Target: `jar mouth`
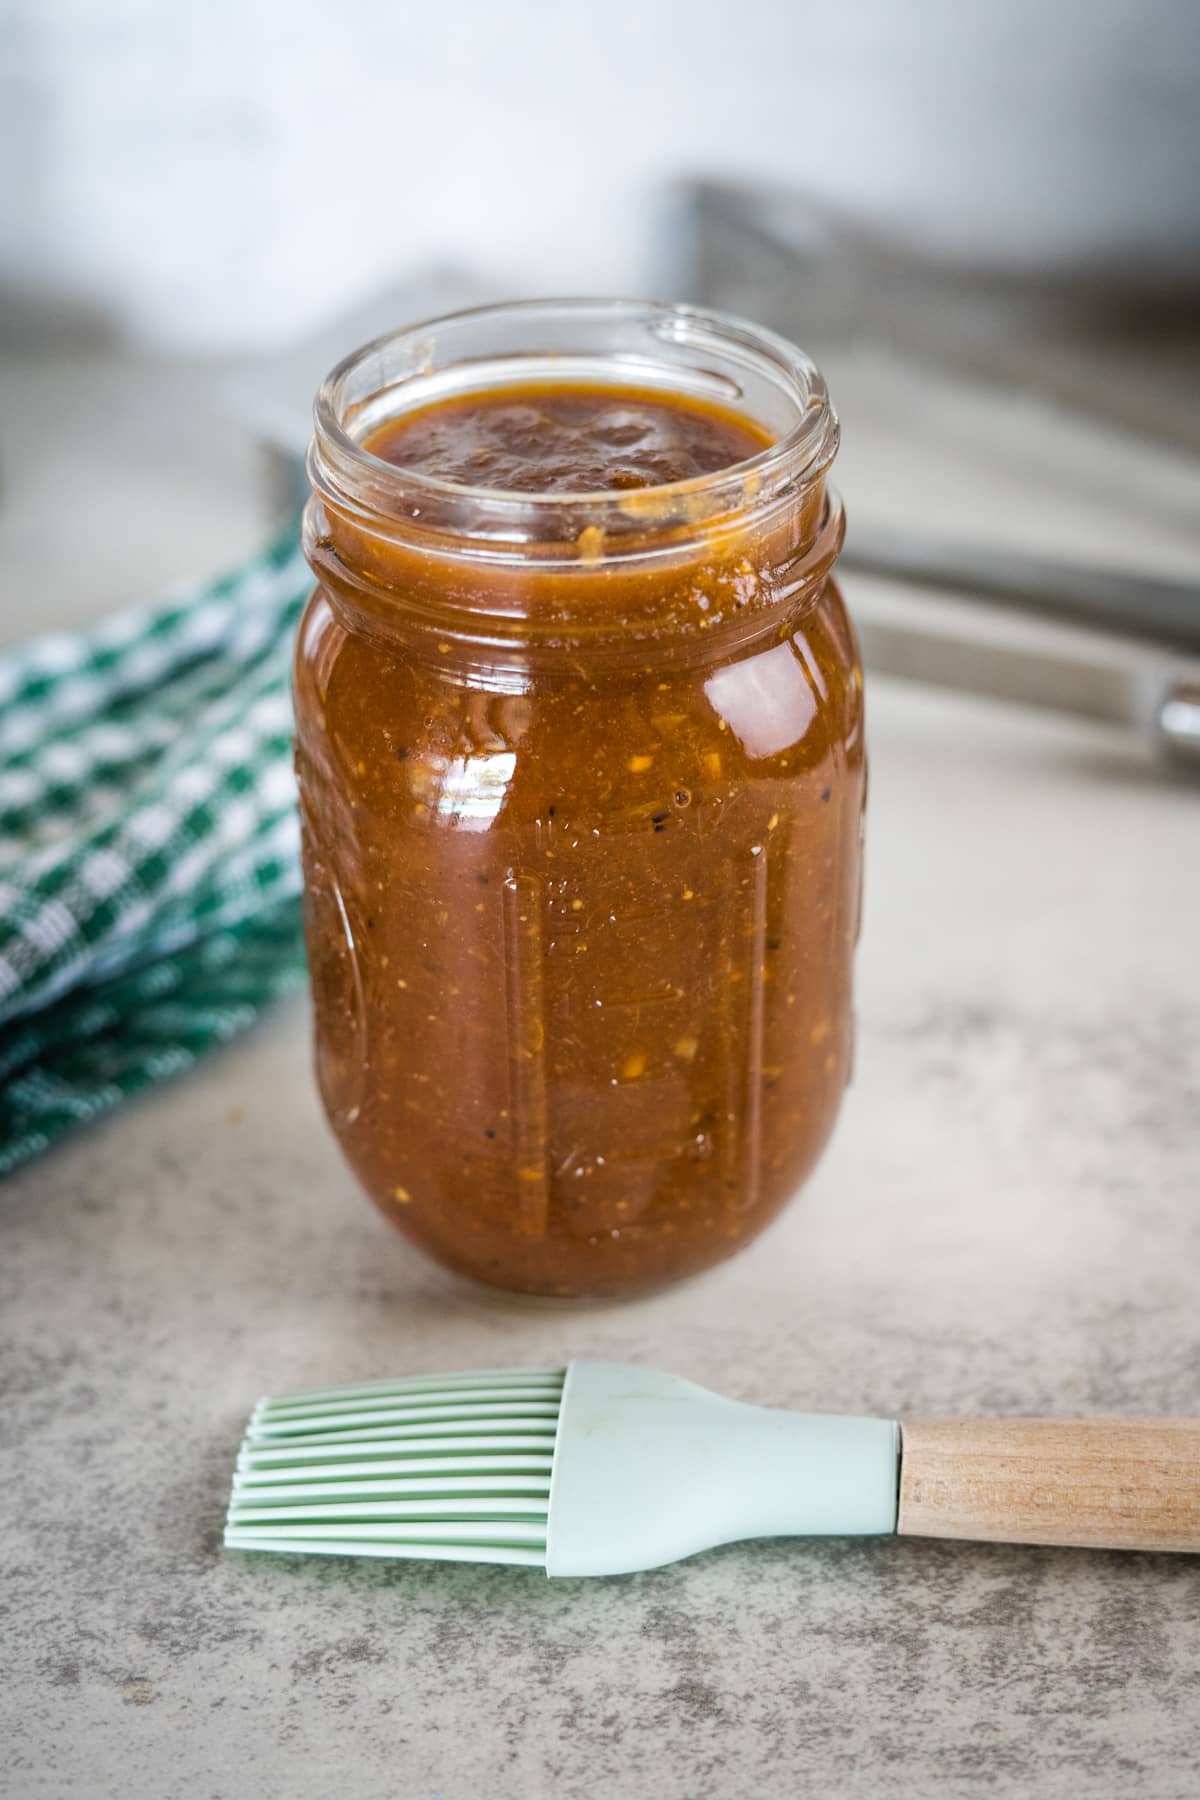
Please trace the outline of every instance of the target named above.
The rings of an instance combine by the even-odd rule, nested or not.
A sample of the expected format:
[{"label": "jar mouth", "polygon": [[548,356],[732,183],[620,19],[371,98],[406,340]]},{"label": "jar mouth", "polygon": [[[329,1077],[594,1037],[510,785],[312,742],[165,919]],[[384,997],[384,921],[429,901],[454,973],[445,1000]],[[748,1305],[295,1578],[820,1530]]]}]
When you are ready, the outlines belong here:
[{"label": "jar mouth", "polygon": [[[462,537],[514,543],[563,543],[595,528],[607,539],[724,517],[819,481],[836,454],[839,429],[823,377],[811,359],[781,336],[731,315],[692,306],[617,299],[567,299],[501,303],[448,314],[385,335],[347,355],[330,373],[317,393],[309,468],[314,490],[343,510]],[[462,483],[382,459],[362,440],[401,414],[445,399],[537,383],[651,389],[717,403],[771,432],[771,442],[751,457],[708,473],[633,490],[517,491]]]}]

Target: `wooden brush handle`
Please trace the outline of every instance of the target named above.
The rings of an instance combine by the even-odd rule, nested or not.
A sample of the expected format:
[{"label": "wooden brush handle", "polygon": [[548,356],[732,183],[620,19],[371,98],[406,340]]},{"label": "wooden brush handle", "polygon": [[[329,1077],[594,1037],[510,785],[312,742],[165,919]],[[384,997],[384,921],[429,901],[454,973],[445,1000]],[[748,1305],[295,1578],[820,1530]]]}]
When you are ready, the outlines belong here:
[{"label": "wooden brush handle", "polygon": [[897,1531],[904,1535],[1068,1546],[1200,1552],[1200,1420],[1170,1419],[1009,1419],[914,1422],[903,1424]]}]

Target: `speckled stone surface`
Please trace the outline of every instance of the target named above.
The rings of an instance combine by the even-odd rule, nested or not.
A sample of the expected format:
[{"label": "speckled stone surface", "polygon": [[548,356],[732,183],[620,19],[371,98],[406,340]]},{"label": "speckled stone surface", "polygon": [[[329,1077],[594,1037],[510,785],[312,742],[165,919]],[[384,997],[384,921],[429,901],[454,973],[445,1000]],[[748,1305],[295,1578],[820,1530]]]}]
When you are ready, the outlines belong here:
[{"label": "speckled stone surface", "polygon": [[1200,796],[1163,783],[1107,739],[877,685],[868,922],[862,959],[860,1070],[832,1153],[785,1219],[743,1257],[703,1280],[644,1303],[576,1311],[530,1307],[461,1288],[410,1254],[354,1191],[319,1120],[309,1078],[303,1009],[292,1009],[201,1072],[101,1126],[5,1186],[0,1214],[5,1462],[2,1725],[6,1795],[269,1796],[363,1793],[675,1797],[786,1794],[1182,1795],[1196,1793],[1200,1749],[1200,1567],[1185,1559],[881,1542],[739,1546],[632,1580],[554,1584],[531,1572],[240,1558],[219,1548],[225,1490],[244,1412],[260,1390],[447,1367],[550,1362],[578,1352],[648,1360],[757,1401],[875,1411],[1200,1411],[1197,946]]},{"label": "speckled stone surface", "polygon": [[81,1795],[143,1800],[325,1800],[331,1794],[506,1800],[757,1800],[760,1796],[1176,1798],[1200,1791],[1200,1560],[883,1541],[734,1546],[670,1569],[624,1580],[552,1583],[528,1571],[227,1556],[219,1544],[229,1474],[246,1411],[259,1392],[386,1374],[603,1355],[649,1361],[754,1401],[877,1412],[1200,1412],[1200,792],[1163,780],[1138,748],[1111,734],[877,682],[870,693],[873,769],[858,1071],[831,1154],[786,1217],[742,1257],[701,1281],[638,1304],[571,1311],[509,1302],[458,1286],[408,1251],[356,1192],[320,1121],[309,1075],[305,1010],[297,1005],[197,1073],[94,1128],[0,1188],[0,1568],[0,1793],[15,1800]]}]

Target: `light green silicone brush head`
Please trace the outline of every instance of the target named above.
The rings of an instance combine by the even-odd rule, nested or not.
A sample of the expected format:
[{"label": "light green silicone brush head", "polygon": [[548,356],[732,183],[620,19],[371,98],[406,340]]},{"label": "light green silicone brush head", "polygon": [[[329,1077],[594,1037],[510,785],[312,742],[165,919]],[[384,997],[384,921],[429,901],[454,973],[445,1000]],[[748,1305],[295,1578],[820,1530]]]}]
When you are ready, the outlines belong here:
[{"label": "light green silicone brush head", "polygon": [[558,1576],[616,1574],[658,1566],[718,1544],[756,1536],[889,1533],[895,1530],[898,1430],[892,1421],[782,1412],[730,1401],[682,1379],[627,1365],[577,1361],[564,1370],[502,1371],[373,1383],[261,1401],[254,1411],[238,1461],[224,1539],[229,1548],[528,1564]]},{"label": "light green silicone brush head", "polygon": [[242,1549],[520,1563],[545,1566],[549,1496],[564,1381],[560,1370],[503,1371],[365,1384],[259,1401],[251,1417],[237,1463],[225,1534],[226,1546]]}]

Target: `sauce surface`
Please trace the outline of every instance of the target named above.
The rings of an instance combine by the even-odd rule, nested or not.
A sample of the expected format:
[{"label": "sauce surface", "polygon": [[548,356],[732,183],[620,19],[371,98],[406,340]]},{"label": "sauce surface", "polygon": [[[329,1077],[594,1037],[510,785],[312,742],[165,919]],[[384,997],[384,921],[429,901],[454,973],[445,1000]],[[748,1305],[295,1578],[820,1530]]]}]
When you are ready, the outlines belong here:
[{"label": "sauce surface", "polygon": [[[795,596],[794,568],[814,537],[820,492],[781,524],[734,523],[649,559],[581,561],[542,573],[523,559],[488,567],[378,536],[370,540],[372,612],[353,575],[364,537],[329,510],[310,518],[307,546],[319,579],[300,630],[295,687],[308,935],[322,1095],[337,1136],[368,1193],[405,1234],[446,1265],[498,1286],[557,1296],[628,1294],[717,1263],[754,1236],[796,1190],[829,1136],[852,1061],[851,962],[857,932],[864,769],[861,678],[852,630],[835,583],[824,577]],[[689,402],[621,390],[557,387],[486,393],[402,417],[370,439],[370,449],[445,478],[553,494],[675,478],[755,453],[767,440],[754,426]],[[486,638],[488,612],[543,595],[546,615],[604,616],[603,626],[562,651],[548,639],[501,647]],[[450,629],[465,596],[484,623],[479,638]],[[629,623],[667,608],[671,630],[642,636]]]},{"label": "sauce surface", "polygon": [[378,457],[414,472],[463,485],[530,494],[579,494],[646,489],[714,473],[756,455],[770,444],[771,437],[751,422],[719,407],[650,390],[545,383],[500,388],[405,412],[367,438],[365,447]]}]

